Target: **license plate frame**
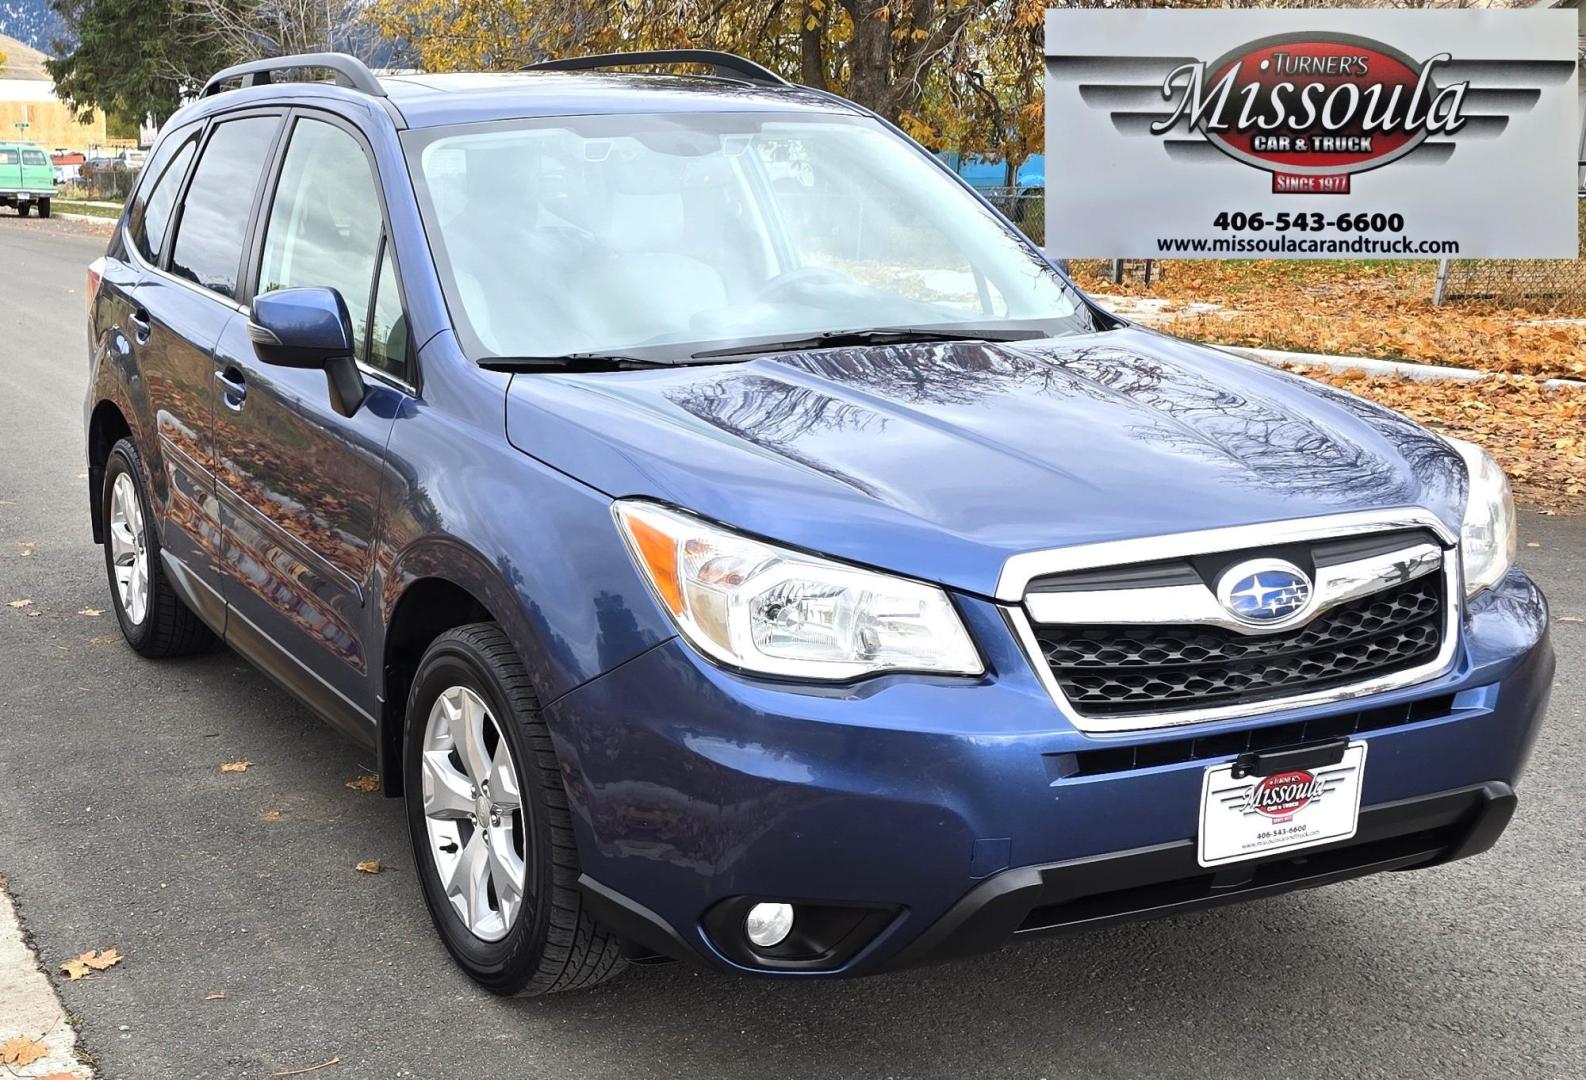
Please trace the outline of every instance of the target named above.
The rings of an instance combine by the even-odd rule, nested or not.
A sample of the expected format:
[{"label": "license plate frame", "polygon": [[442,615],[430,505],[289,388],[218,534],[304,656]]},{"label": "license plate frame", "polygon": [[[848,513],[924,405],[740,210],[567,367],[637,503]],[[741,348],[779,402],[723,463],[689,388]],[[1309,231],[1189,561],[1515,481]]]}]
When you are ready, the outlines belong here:
[{"label": "license plate frame", "polygon": [[1353,838],[1357,831],[1368,743],[1362,741],[1349,742],[1340,762],[1311,769],[1291,769],[1265,776],[1251,775],[1235,778],[1235,761],[1211,766],[1204,769],[1197,834],[1197,859],[1206,868],[1296,851]]}]

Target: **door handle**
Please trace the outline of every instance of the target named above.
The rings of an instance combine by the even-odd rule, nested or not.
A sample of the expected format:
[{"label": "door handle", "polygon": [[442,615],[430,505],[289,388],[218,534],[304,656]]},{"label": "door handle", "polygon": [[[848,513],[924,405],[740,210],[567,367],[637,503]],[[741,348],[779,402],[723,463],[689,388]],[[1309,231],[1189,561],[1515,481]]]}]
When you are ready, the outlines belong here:
[{"label": "door handle", "polygon": [[148,341],[152,331],[152,324],[146,308],[139,306],[133,308],[129,315],[129,321],[133,328],[135,340],[139,344],[143,344]]},{"label": "door handle", "polygon": [[223,370],[215,373],[215,378],[222,388],[222,396],[226,406],[234,411],[242,411],[247,390],[244,378],[240,370],[234,366],[228,366]]}]

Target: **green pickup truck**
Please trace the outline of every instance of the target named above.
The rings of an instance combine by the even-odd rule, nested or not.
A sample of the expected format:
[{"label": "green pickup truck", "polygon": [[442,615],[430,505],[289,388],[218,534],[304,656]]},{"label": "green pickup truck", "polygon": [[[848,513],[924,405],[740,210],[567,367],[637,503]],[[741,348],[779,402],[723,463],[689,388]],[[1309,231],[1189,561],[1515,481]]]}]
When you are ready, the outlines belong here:
[{"label": "green pickup truck", "polygon": [[54,173],[48,156],[41,148],[33,144],[0,142],[0,206],[14,207],[20,216],[27,216],[32,206],[37,206],[40,217],[49,217],[54,189]]}]

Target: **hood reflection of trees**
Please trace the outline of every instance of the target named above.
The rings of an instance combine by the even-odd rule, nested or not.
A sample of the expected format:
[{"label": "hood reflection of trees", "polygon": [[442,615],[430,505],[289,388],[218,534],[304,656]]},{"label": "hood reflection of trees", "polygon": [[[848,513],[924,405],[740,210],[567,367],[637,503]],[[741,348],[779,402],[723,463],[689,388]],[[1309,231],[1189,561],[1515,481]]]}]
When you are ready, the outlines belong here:
[{"label": "hood reflection of trees", "polygon": [[[1451,452],[1408,419],[1322,385],[1297,380],[1293,384],[1369,427],[1397,450],[1399,461],[1347,440],[1347,435],[1281,400],[1279,384],[1270,395],[1259,394],[1258,375],[1220,381],[1186,366],[1092,341],[1082,344],[1025,344],[941,343],[880,346],[789,354],[729,376],[686,384],[667,393],[672,403],[724,431],[866,491],[866,484],[801,449],[799,443],[812,434],[843,432],[885,433],[890,403],[919,408],[971,409],[997,397],[1084,397],[1122,407],[1132,436],[1184,455],[1218,459],[1239,466],[1228,470],[1229,480],[1340,502],[1410,503],[1430,495],[1451,503],[1461,485]],[[845,387],[863,391],[875,404],[843,395]],[[1132,422],[1129,413],[1143,413],[1162,422]],[[785,380],[769,369],[773,364],[789,370]]]}]

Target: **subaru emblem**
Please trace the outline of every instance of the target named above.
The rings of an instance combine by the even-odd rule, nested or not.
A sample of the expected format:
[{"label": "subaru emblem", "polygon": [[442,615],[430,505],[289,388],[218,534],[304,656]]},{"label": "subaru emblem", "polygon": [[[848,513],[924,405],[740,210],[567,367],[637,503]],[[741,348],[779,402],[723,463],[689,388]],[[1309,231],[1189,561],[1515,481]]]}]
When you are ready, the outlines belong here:
[{"label": "subaru emblem", "polygon": [[1237,620],[1250,625],[1267,627],[1292,622],[1309,609],[1313,595],[1312,583],[1307,575],[1293,564],[1277,559],[1259,559],[1233,565],[1219,577],[1216,589],[1217,599],[1225,610]]}]

